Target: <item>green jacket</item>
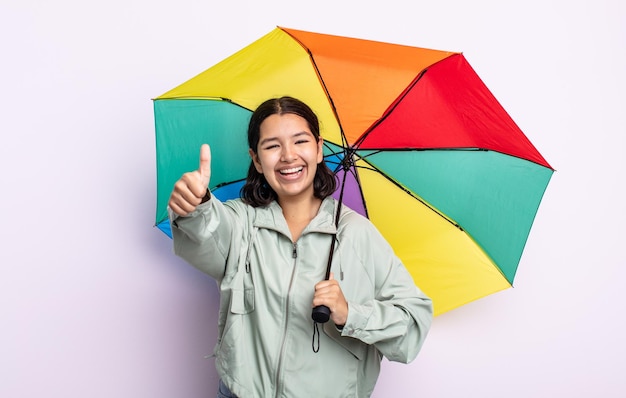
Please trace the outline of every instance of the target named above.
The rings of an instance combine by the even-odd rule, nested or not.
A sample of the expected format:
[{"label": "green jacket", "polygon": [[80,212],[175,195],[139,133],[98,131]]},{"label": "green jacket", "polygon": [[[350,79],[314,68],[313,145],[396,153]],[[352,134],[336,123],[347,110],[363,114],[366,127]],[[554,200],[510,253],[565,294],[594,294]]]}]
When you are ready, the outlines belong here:
[{"label": "green jacket", "polygon": [[[216,365],[219,375],[231,391],[240,397],[314,397],[318,398],[369,397],[378,377],[382,355],[391,361],[410,362],[417,356],[432,321],[432,303],[416,286],[412,278],[386,241],[368,219],[343,206],[338,228],[334,224],[334,215],[337,202],[329,197],[324,200],[317,215],[305,229],[297,242],[293,242],[280,206],[275,202],[266,207],[254,208],[238,200],[222,203],[214,198],[199,207],[187,217],[177,217],[171,213],[174,251],[189,263],[212,276],[218,283],[221,295],[218,328],[218,341],[215,349]],[[341,331],[331,321],[319,326],[319,334],[314,336],[314,323],[311,318],[314,285],[324,279],[332,235],[336,231],[337,239],[332,270],[349,305],[348,320]],[[319,352],[314,352],[312,346],[313,337],[319,338]]]}]

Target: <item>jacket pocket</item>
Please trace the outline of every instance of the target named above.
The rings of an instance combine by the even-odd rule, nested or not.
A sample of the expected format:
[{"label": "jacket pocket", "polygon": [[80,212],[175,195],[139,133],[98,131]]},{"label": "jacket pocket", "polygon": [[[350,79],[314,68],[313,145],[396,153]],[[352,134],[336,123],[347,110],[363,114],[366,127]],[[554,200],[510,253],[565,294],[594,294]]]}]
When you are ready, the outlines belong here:
[{"label": "jacket pocket", "polygon": [[254,244],[257,228],[254,228],[252,235],[249,241],[245,257],[242,257],[239,263],[238,271],[234,278],[231,291],[231,304],[230,309],[233,314],[247,314],[255,310],[255,295],[254,284],[250,262],[251,260],[251,252]]},{"label": "jacket pocket", "polygon": [[254,310],[254,287],[239,289],[233,289],[231,299],[231,312],[235,314],[248,314]]},{"label": "jacket pocket", "polygon": [[346,337],[341,336],[340,332],[336,330],[336,328],[332,322],[327,322],[324,326],[323,330],[326,335],[337,343],[352,354],[355,358],[359,360],[363,360],[367,354],[368,346],[360,340],[354,338]]}]

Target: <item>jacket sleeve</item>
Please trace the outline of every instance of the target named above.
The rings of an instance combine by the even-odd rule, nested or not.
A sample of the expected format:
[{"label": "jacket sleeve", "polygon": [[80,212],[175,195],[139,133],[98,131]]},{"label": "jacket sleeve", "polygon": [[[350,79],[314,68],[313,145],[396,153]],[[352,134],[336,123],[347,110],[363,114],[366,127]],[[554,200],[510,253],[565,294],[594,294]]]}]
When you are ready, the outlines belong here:
[{"label": "jacket sleeve", "polygon": [[215,198],[212,199],[198,206],[195,211],[186,216],[179,216],[169,210],[173,242],[174,253],[182,258],[190,264],[219,281],[224,277],[229,255],[232,250],[233,237],[236,233],[237,225],[234,215],[225,205]]},{"label": "jacket sleeve", "polygon": [[347,321],[342,330],[342,336],[349,336],[360,340],[367,344],[374,345],[388,360],[407,363],[415,359],[422,346],[431,325],[433,317],[432,301],[416,285],[412,277],[400,260],[394,253],[392,247],[368,220],[364,225],[351,229],[350,233],[357,236],[359,250],[355,250],[368,273],[374,289],[374,298],[361,302],[348,302],[349,309]]}]

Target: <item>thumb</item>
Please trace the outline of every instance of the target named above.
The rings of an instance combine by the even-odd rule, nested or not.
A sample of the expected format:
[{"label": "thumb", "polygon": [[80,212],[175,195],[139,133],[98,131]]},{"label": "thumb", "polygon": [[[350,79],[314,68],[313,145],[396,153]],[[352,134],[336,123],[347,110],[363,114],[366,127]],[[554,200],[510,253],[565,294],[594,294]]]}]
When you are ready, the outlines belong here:
[{"label": "thumb", "polygon": [[332,272],[330,272],[328,280],[334,280],[334,273]]},{"label": "thumb", "polygon": [[211,171],[211,153],[210,148],[208,144],[202,144],[200,151],[200,161],[198,170],[200,174],[201,180],[205,188],[207,188],[209,184]]}]

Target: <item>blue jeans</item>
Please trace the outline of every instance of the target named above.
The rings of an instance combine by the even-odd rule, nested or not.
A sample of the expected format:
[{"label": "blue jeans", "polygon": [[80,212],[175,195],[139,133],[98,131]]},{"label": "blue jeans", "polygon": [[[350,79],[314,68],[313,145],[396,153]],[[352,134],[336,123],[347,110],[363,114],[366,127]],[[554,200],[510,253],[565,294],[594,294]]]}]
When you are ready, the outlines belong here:
[{"label": "blue jeans", "polygon": [[237,398],[237,396],[232,393],[228,388],[222,381],[220,378],[218,387],[217,398]]}]

